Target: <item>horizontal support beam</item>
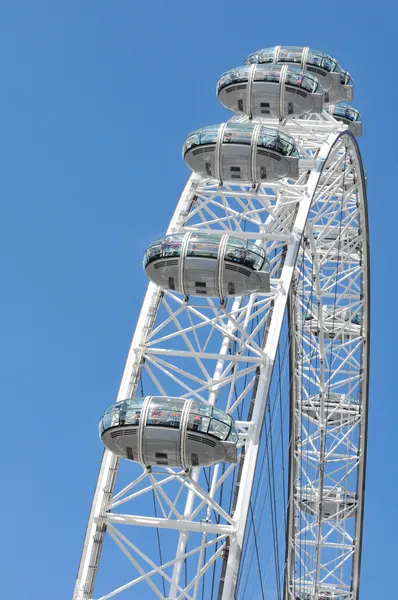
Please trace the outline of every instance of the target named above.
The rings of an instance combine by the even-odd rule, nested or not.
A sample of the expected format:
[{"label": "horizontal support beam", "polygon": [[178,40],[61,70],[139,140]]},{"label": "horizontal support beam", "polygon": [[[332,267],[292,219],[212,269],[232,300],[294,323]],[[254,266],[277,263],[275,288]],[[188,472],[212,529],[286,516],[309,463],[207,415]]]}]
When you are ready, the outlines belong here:
[{"label": "horizontal support beam", "polygon": [[293,236],[288,234],[284,234],[268,232],[255,231],[251,232],[245,231],[222,229],[219,230],[195,226],[197,227],[182,227],[178,229],[178,233],[184,232],[207,233],[225,235],[232,235],[232,236],[244,239],[252,239],[254,240],[261,239],[273,241],[281,241],[287,243],[291,241]]},{"label": "horizontal support beam", "polygon": [[235,528],[230,525],[215,524],[211,523],[185,520],[170,520],[162,518],[157,518],[133,515],[117,514],[110,513],[106,515],[106,520],[112,523],[122,525],[120,524],[148,527],[160,528],[191,532],[224,534],[229,535],[233,535]]},{"label": "horizontal support beam", "polygon": [[318,544],[317,541],[313,540],[304,539],[296,538],[296,552],[300,554],[300,547],[307,546],[316,547],[324,549],[339,549],[343,550],[352,551],[353,545],[347,541],[347,544],[339,543],[327,542]]},{"label": "horizontal support beam", "polygon": [[246,362],[255,363],[261,365],[265,360],[265,355],[264,358],[258,356],[256,357],[244,355],[227,355],[203,352],[171,350],[160,348],[150,348],[146,347],[144,350],[145,354],[169,356],[176,356],[188,358],[199,358],[217,360],[223,360],[229,362],[239,362],[248,363]]}]

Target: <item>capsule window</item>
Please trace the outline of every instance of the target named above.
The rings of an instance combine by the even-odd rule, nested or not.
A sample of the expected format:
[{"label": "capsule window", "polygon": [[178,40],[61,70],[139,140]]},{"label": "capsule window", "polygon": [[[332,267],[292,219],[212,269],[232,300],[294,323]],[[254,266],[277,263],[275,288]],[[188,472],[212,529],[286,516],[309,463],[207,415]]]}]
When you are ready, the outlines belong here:
[{"label": "capsule window", "polygon": [[141,409],[128,408],[130,409],[125,409],[121,411],[120,412],[120,425],[138,425],[141,415]]},{"label": "capsule window", "polygon": [[219,421],[216,419],[212,418],[210,422],[208,433],[221,440],[226,440],[230,431],[230,426],[223,422]]},{"label": "capsule window", "polygon": [[213,409],[213,414],[212,416],[218,420],[227,424],[230,425],[231,421],[231,417],[226,413],[222,411],[215,407]]},{"label": "capsule window", "polygon": [[202,416],[206,416],[210,417],[212,413],[213,409],[214,408],[210,405],[199,403],[201,404],[197,403],[194,402],[191,407],[191,411],[190,412],[195,414],[199,414]]},{"label": "capsule window", "polygon": [[236,430],[233,428],[232,427],[229,436],[228,434],[227,440],[232,442],[237,443],[239,439]]},{"label": "capsule window", "polygon": [[201,144],[205,144],[216,143],[218,134],[218,130],[219,126],[217,125],[218,126],[208,127],[202,129],[200,137],[200,142]]},{"label": "capsule window", "polygon": [[191,412],[189,415],[187,429],[193,431],[197,431],[207,433],[208,431],[210,419],[211,418],[203,416],[200,414],[195,414]]},{"label": "capsule window", "polygon": [[104,430],[114,427],[119,425],[119,411],[115,411],[115,412],[104,415],[103,420],[103,424]]},{"label": "capsule window", "polygon": [[146,423],[147,425],[179,428],[181,419],[181,413],[185,401],[171,398],[163,398],[158,401],[155,397],[151,402],[149,409]]},{"label": "capsule window", "polygon": [[196,237],[191,237],[189,241],[188,250],[187,256],[196,256],[213,258],[217,258],[219,245],[219,239],[215,236],[210,235],[206,236]]}]

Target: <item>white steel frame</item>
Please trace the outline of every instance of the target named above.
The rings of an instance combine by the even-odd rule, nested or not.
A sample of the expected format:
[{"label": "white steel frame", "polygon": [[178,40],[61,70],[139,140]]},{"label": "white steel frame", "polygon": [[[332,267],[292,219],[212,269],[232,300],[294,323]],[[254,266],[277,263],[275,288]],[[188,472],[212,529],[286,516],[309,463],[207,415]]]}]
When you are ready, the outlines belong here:
[{"label": "white steel frame", "polygon": [[[218,597],[227,600],[235,597],[248,513],[270,383],[286,307],[290,298],[291,362],[294,373],[292,389],[292,430],[285,595],[285,600],[295,598],[296,589],[309,590],[317,600],[323,584],[348,591],[344,598],[354,600],[358,598],[366,434],[368,270],[365,190],[361,162],[355,141],[344,126],[327,113],[283,122],[283,129],[295,138],[300,149],[300,176],[297,181],[285,180],[255,187],[225,185],[194,175],[188,180],[167,232],[207,230],[255,239],[266,247],[271,263],[271,293],[233,299],[222,306],[217,299],[188,298],[149,284],[130,349],[117,399],[140,395],[141,378],[146,377],[145,395],[166,395],[203,400],[227,410],[238,422],[241,452],[237,465],[215,466],[207,486],[202,469],[145,468],[129,462],[129,481],[115,493],[115,483],[121,462],[108,451],[104,451],[72,600],[106,600],[138,585],[136,598],[143,598],[140,585],[146,582],[152,591],[148,597],[197,600],[206,575],[216,561],[223,565]],[[321,267],[329,259],[322,249],[322,233],[335,228],[340,200],[333,200],[335,208],[328,208],[328,202],[338,196],[344,186],[344,202],[358,207],[350,222],[339,223],[339,240],[346,225],[359,231],[360,251],[345,247],[347,274],[339,274],[344,289],[338,296],[362,315],[360,334],[348,343],[353,351],[346,351],[344,343],[329,343],[329,355],[336,364],[336,379],[355,378],[355,390],[361,394],[362,410],[355,426],[359,434],[327,433],[336,440],[334,449],[317,450],[325,419],[307,442],[300,398],[308,396],[308,386],[302,382],[316,376],[320,394],[324,394],[329,384],[340,389],[333,379],[313,367],[304,345],[315,338],[320,361],[328,354],[321,311],[318,316],[322,332],[317,339],[308,331],[301,337],[302,304],[311,301],[308,268],[315,274],[315,298],[324,305],[330,291]],[[326,524],[340,539],[330,543],[341,553],[333,565],[323,564],[323,549],[329,543],[320,512],[311,527],[312,541],[297,526],[300,515],[297,484],[305,471],[304,442],[316,450],[308,479],[322,489],[319,504],[321,508],[324,465],[334,454],[356,478],[357,505],[354,532],[351,536],[341,522]],[[129,561],[134,575],[111,586],[104,594],[93,596],[98,567],[106,571],[106,559],[99,562],[104,539],[112,540]],[[142,549],[140,531],[146,528],[179,533],[173,557],[159,564],[159,559]],[[223,485],[237,486],[234,510],[219,499]],[[137,514],[134,503],[145,496],[152,497],[158,508],[156,515],[149,500]],[[297,566],[309,546],[312,560],[305,561],[305,575]],[[338,567],[341,578],[332,579]],[[349,167],[343,163],[349,152]],[[341,560],[351,567],[341,569]],[[304,249],[303,263],[297,261]],[[345,449],[343,458],[338,443]]]}]

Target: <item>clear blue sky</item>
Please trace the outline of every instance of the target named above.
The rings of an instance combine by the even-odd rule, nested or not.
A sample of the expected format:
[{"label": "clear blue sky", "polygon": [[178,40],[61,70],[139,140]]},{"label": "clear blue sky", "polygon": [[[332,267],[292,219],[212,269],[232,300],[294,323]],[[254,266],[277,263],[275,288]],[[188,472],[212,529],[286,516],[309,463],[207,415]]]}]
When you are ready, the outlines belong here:
[{"label": "clear blue sky", "polygon": [[370,430],[361,600],[390,597],[396,584],[397,430],[396,245],[398,216],[395,180],[398,170],[396,110],[392,110],[398,95],[398,80],[395,74],[397,51],[397,7],[393,2],[309,3],[248,3],[220,0],[214,2],[111,0],[16,0],[2,3],[0,26],[1,78],[1,205],[0,236],[2,269],[1,318],[2,480],[1,597],[8,600],[70,600],[102,449],[96,433],[101,411],[114,400],[147,281],[140,264],[146,244],[164,231],[189,173],[181,158],[181,145],[186,134],[200,126],[223,121],[227,114],[214,95],[216,80],[223,71],[241,64],[248,53],[275,44],[308,45],[333,54],[352,74],[356,85],[354,105],[364,114],[364,134],[360,144],[368,174],[372,267],[372,349]]}]

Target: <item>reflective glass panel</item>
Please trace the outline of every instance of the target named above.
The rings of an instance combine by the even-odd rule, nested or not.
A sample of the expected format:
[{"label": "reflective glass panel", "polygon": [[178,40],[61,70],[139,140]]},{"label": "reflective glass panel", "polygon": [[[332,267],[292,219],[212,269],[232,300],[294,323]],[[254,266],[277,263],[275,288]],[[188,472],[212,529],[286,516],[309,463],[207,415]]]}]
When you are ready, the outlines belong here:
[{"label": "reflective glass panel", "polygon": [[265,269],[266,271],[269,266],[268,260],[266,258],[265,250],[251,242],[237,238],[232,237],[227,240],[225,260],[245,265],[254,270],[259,271]]},{"label": "reflective glass panel", "polygon": [[294,46],[284,46],[280,48],[278,59],[278,62],[284,62],[301,63],[302,54],[303,48]]},{"label": "reflective glass panel", "polygon": [[202,128],[200,136],[200,144],[205,144],[216,143],[218,135],[219,125],[211,125],[213,126],[209,126]]},{"label": "reflective glass panel", "polygon": [[252,137],[254,126],[252,125],[230,124],[226,127],[224,134],[224,143],[236,143],[250,145]]},{"label": "reflective glass panel", "polygon": [[339,71],[340,69],[336,60],[332,57],[324,53],[324,52],[313,49],[310,49],[308,55],[307,60],[307,64],[317,66],[323,69],[328,72]]},{"label": "reflective glass panel", "polygon": [[244,66],[233,69],[231,72],[232,81],[235,83],[244,82],[246,82],[248,79],[250,69],[251,68],[247,66]]},{"label": "reflective glass panel", "polygon": [[249,55],[245,61],[245,64],[262,63],[268,63],[273,61],[273,56],[275,48],[271,47],[272,48],[266,48]]},{"label": "reflective glass panel", "polygon": [[[254,80],[261,80],[269,82],[279,83],[281,70],[276,67],[275,65],[275,68],[270,67],[272,68],[262,69],[256,68],[256,70]],[[260,71],[260,77],[258,78],[255,76],[257,75],[257,71]]]},{"label": "reflective glass panel", "polygon": [[205,416],[209,416],[210,418],[212,411],[212,407],[213,406],[195,402],[191,405],[190,413]]},{"label": "reflective glass panel", "polygon": [[220,241],[220,237],[217,235],[199,235],[193,234],[189,240],[187,256],[197,256],[214,258],[218,258],[218,253]]},{"label": "reflective glass panel", "polygon": [[146,425],[172,427],[179,428],[181,418],[181,414],[185,401],[181,399],[167,398],[158,397],[151,400],[147,418]]},{"label": "reflective glass panel", "polygon": [[269,270],[269,263],[264,249],[258,245],[252,242],[248,242],[247,246],[249,251],[256,256],[255,263],[255,270]]},{"label": "reflective glass panel", "polygon": [[222,74],[217,83],[217,92],[224,87],[232,83],[233,83],[233,71],[229,71],[223,74]]},{"label": "reflective glass panel", "polygon": [[225,440],[228,435],[230,431],[230,426],[216,419],[212,418],[210,422],[208,433],[216,437],[221,440]]},{"label": "reflective glass panel", "polygon": [[226,413],[225,412],[214,407],[213,409],[213,413],[212,417],[217,419],[229,425],[231,424],[231,417]]},{"label": "reflective glass panel", "polygon": [[264,258],[258,252],[254,252],[250,250],[246,250],[246,256],[245,260],[243,264],[255,270],[260,271],[262,267],[264,262]]},{"label": "reflective glass panel", "polygon": [[202,130],[198,130],[189,135],[184,142],[183,151],[184,155],[190,148],[197,146],[200,144],[200,131]]},{"label": "reflective glass panel", "polygon": [[341,69],[340,83],[343,85],[353,85],[353,81],[348,71]]},{"label": "reflective glass panel", "polygon": [[[129,408],[124,412],[126,413],[121,412],[120,416],[120,420],[121,422],[123,417],[124,419],[124,424],[134,425],[138,425],[141,415],[141,409],[139,408]],[[123,424],[122,421],[121,424]]]},{"label": "reflective glass panel", "polygon": [[169,235],[165,237],[162,246],[162,256],[165,257],[176,256],[180,256],[182,243],[184,238],[184,233],[179,235]]},{"label": "reflective glass panel", "polygon": [[360,115],[359,111],[347,104],[343,103],[335,104],[333,111],[333,115],[342,117],[354,122],[355,121],[361,121]]},{"label": "reflective glass panel", "polygon": [[227,440],[232,442],[237,443],[239,439],[237,432],[234,428],[232,428],[229,435],[228,434]]},{"label": "reflective glass panel", "polygon": [[210,418],[206,416],[202,416],[201,414],[195,414],[191,412],[189,415],[187,429],[193,431],[197,431],[207,433],[209,428]]},{"label": "reflective glass panel", "polygon": [[254,81],[262,81],[279,82],[281,69],[281,66],[275,65],[257,64],[254,75]]},{"label": "reflective glass panel", "polygon": [[163,238],[160,238],[152,243],[146,251],[144,255],[144,261],[143,259],[144,267],[146,266],[151,262],[157,259],[162,257],[162,250]]},{"label": "reflective glass panel", "polygon": [[119,425],[119,410],[104,415],[103,420],[103,425],[105,430],[111,428],[109,427],[114,427]]},{"label": "reflective glass panel", "polygon": [[272,149],[286,156],[293,155],[298,155],[293,138],[277,130],[262,127],[260,133],[258,140],[259,145]]},{"label": "reflective glass panel", "polygon": [[228,243],[226,247],[225,260],[238,263],[243,264],[246,258],[246,250],[244,246],[238,246],[234,244]]},{"label": "reflective glass panel", "polygon": [[321,86],[318,80],[314,77],[310,77],[309,75],[304,75],[301,87],[312,93],[317,91],[321,93],[323,91]]}]

